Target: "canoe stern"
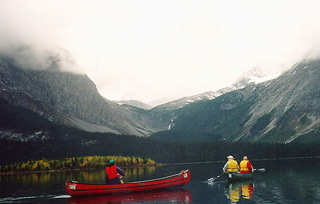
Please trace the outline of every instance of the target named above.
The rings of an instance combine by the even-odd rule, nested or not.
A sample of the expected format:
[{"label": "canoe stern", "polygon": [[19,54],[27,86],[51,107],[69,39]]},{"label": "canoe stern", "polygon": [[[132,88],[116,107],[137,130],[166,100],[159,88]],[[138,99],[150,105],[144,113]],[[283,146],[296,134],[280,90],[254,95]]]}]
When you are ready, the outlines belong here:
[{"label": "canoe stern", "polygon": [[229,173],[227,174],[227,178],[228,182],[232,182],[243,181],[253,179],[253,173],[240,173],[236,172],[238,173]]}]

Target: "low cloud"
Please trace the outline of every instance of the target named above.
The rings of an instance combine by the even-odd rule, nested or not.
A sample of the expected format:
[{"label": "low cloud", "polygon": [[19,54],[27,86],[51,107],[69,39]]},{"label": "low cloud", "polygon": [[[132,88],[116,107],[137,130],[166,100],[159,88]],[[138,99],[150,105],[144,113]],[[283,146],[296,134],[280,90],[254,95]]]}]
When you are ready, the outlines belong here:
[{"label": "low cloud", "polygon": [[243,73],[258,65],[267,73],[271,74],[285,70],[301,60],[319,58],[320,32],[319,22],[320,16],[320,1],[314,0],[299,1],[285,0],[281,1],[271,0],[251,1],[253,0],[231,1],[200,0],[196,1],[154,1],[144,0],[134,1],[126,0],[120,1],[80,0],[1,0],[0,5],[0,51],[13,57],[20,66],[25,68],[58,70],[78,72],[84,72],[96,83],[99,90],[105,97],[112,100],[131,99],[150,101],[160,98],[190,95],[212,90],[213,91],[233,83]]},{"label": "low cloud", "polygon": [[69,52],[61,48],[55,47],[48,48],[43,46],[35,45],[13,42],[8,42],[1,44],[0,55],[4,56],[8,58],[12,59],[19,68],[28,69],[38,70],[59,71],[64,71],[77,73],[81,73],[78,66]]},{"label": "low cloud", "polygon": [[0,31],[1,35],[0,42],[0,55],[10,58],[21,68],[26,69],[40,70],[63,71],[79,73],[83,73],[80,69],[71,53],[64,48],[60,46],[59,39],[61,40],[58,33],[62,27],[67,29],[68,23],[64,23],[67,11],[63,12],[65,1],[42,1],[32,0],[28,1],[14,0],[4,0],[0,2]]}]

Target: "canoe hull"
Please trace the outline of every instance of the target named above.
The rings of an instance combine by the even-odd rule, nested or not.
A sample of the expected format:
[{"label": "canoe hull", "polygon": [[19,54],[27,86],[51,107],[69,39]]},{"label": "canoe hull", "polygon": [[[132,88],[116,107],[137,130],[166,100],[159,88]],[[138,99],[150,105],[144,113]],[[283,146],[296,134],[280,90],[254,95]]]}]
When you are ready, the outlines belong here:
[{"label": "canoe hull", "polygon": [[229,182],[233,182],[244,181],[253,179],[253,173],[248,173],[242,174],[237,172],[235,173],[228,173],[227,176],[227,181]]},{"label": "canoe hull", "polygon": [[106,184],[84,184],[73,182],[66,182],[65,187],[67,193],[71,196],[87,196],[98,195],[109,194],[122,193],[137,192],[141,192],[160,189],[173,188],[180,187],[186,185],[190,180],[191,175],[188,170],[184,170],[179,173],[174,175],[158,179],[138,182],[134,182],[123,184],[110,185]]}]

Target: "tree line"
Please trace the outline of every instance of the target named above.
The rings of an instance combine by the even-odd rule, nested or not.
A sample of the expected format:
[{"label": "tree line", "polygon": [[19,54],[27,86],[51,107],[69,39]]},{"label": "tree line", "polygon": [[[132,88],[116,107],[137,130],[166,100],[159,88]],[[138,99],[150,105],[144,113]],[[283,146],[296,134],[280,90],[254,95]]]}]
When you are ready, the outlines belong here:
[{"label": "tree line", "polygon": [[[88,155],[97,155],[101,156],[108,155],[114,155],[133,156],[151,158],[160,163],[198,162],[211,161],[224,161],[228,155],[232,155],[237,158],[241,158],[245,155],[252,159],[256,160],[277,158],[320,156],[319,142],[292,142],[288,144],[272,143],[242,142],[231,142],[218,140],[214,136],[204,135],[205,141],[193,141],[187,140],[191,133],[179,135],[179,138],[185,138],[185,140],[175,141],[162,140],[158,138],[148,137],[148,138],[129,135],[120,135],[109,133],[99,133],[87,132],[76,129],[63,126],[57,126],[49,131],[49,138],[25,141],[17,141],[4,139],[0,139],[0,165],[4,165],[32,160],[41,160],[45,158],[53,160],[65,160],[62,158],[84,157]],[[178,133],[169,136],[174,137],[178,137]],[[74,161],[66,164],[73,165]],[[36,167],[37,163],[31,165]],[[303,138],[307,141],[308,138]]]},{"label": "tree line", "polygon": [[157,164],[155,161],[149,158],[141,157],[130,156],[126,157],[122,156],[98,156],[97,155],[93,156],[74,157],[57,160],[44,159],[38,160],[30,160],[26,162],[19,162],[12,164],[8,164],[0,166],[0,172],[28,171],[38,171],[51,170],[72,169],[102,168],[106,167],[107,163],[111,160],[115,160],[116,164],[120,166],[156,166]]}]

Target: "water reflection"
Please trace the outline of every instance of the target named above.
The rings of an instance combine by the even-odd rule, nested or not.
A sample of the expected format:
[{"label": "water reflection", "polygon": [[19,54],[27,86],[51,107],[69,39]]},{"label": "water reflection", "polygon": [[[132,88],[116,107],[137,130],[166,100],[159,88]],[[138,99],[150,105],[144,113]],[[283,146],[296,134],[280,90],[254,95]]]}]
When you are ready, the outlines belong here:
[{"label": "water reflection", "polygon": [[[31,173],[23,173],[7,175],[0,175],[0,183],[6,183],[11,184],[20,183],[24,183],[36,185],[43,185],[55,182],[56,181],[63,180],[63,184],[67,180],[74,180],[78,181],[82,183],[101,183],[105,182],[105,169],[99,170],[77,171],[69,171],[53,172]],[[126,174],[125,181],[129,182],[130,181],[134,181],[147,178],[151,176],[155,170],[156,167],[138,167],[136,168],[123,168]]]},{"label": "water reflection", "polygon": [[124,180],[125,182],[134,181],[144,180],[152,178],[152,176],[156,169],[156,167],[150,167],[144,168],[146,167],[142,167],[138,168],[125,168],[123,169],[126,175],[124,178]]},{"label": "water reflection", "polygon": [[[272,161],[264,161],[263,163],[255,162],[255,166],[264,167],[268,170],[266,172],[256,173],[253,183],[237,183],[226,186],[226,181],[222,178],[208,185],[207,179],[220,173],[221,169],[222,163],[203,164],[171,165],[152,168],[130,168],[124,169],[127,175],[124,182],[144,180],[171,175],[181,171],[183,169],[189,169],[192,175],[190,183],[182,188],[190,191],[187,195],[191,192],[193,203],[261,203],[320,203],[320,176],[319,172],[320,164],[320,159],[315,160]],[[73,199],[69,201],[64,185],[66,180],[77,180],[83,183],[105,183],[105,169],[93,171],[84,171],[62,172],[20,174],[12,175],[0,175],[0,203],[45,203],[64,204],[68,202],[81,202]],[[130,203],[187,203],[187,201],[175,202],[167,198],[168,202],[162,202],[160,197],[160,200],[143,202],[143,200],[137,200]],[[171,193],[167,192],[167,194],[173,197],[183,194],[182,192]],[[191,195],[186,196],[186,200],[191,199]],[[181,196],[175,200],[183,200]],[[101,197],[103,203],[106,197]],[[164,198],[166,193],[161,193]],[[127,203],[130,202],[128,197]]]},{"label": "water reflection", "polygon": [[116,203],[142,203],[146,202],[159,203],[192,203],[192,197],[190,191],[185,189],[168,189],[166,190],[161,190],[145,192],[136,193],[120,194],[109,195],[89,197],[73,197],[68,200],[68,204],[96,204],[111,203],[109,204]]},{"label": "water reflection", "polygon": [[246,199],[251,199],[253,194],[254,187],[253,186],[253,180],[248,180],[248,181],[232,183],[227,183],[225,187],[225,194],[230,201],[230,203],[237,203],[241,198]]},{"label": "water reflection", "polygon": [[[30,196],[47,195],[49,192],[55,194],[65,194],[64,183],[68,180],[70,181],[75,180],[82,183],[103,184],[105,183],[105,172],[104,168],[99,170],[77,171],[44,172],[40,173],[24,173],[8,175],[0,175],[0,187],[1,191],[0,193],[1,197],[19,197]],[[153,178],[153,174],[156,168],[154,167],[139,167],[135,168],[124,168],[126,175],[123,182],[128,182],[132,181],[150,179],[148,178]]]}]

